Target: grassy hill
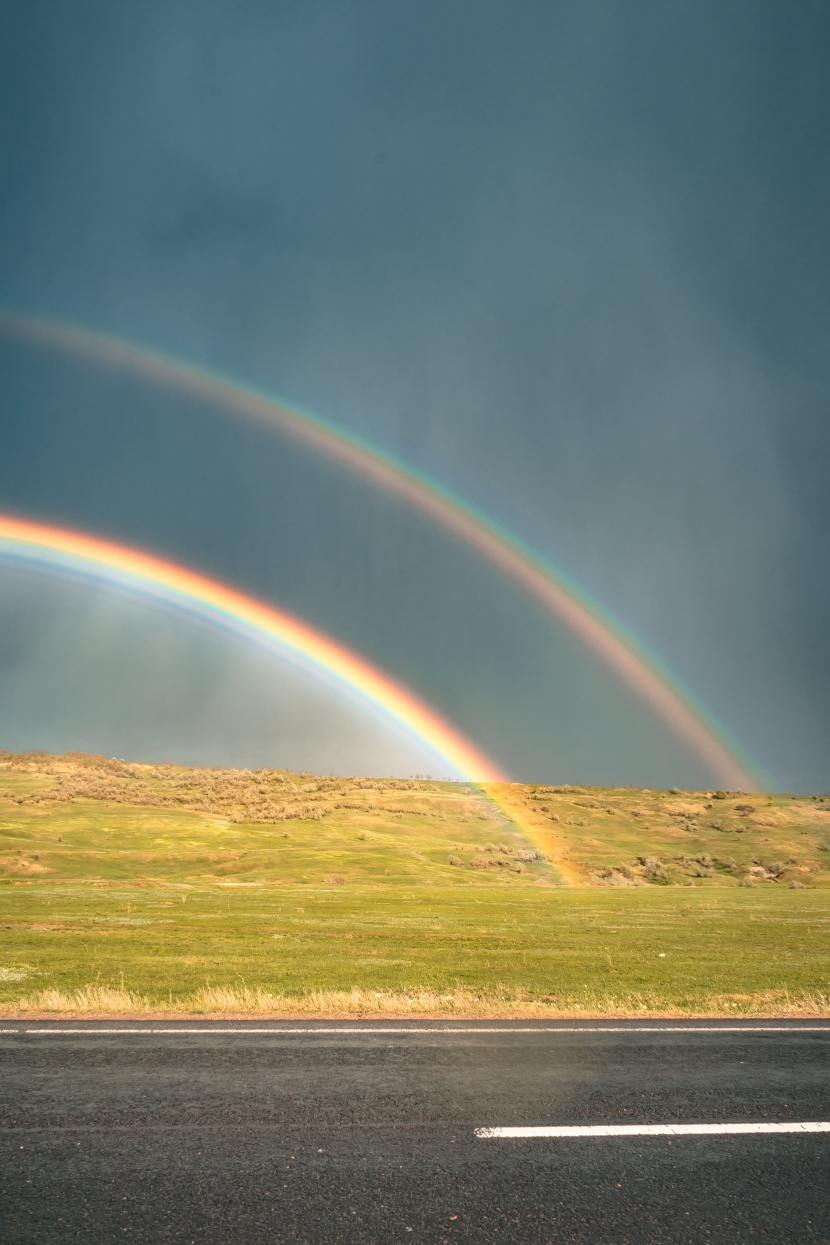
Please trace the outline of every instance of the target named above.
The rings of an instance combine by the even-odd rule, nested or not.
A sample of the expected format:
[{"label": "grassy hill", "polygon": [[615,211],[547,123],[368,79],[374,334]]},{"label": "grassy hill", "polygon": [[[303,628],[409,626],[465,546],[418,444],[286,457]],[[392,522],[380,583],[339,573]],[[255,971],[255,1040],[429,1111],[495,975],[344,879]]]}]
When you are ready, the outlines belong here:
[{"label": "grassy hill", "polygon": [[278,771],[231,771],[134,764],[83,755],[0,755],[0,1006],[14,1010],[318,1011],[404,1011],[516,1013],[825,1010],[830,992],[827,937],[830,870],[830,797],[509,785],[483,788],[461,783],[319,777]]}]

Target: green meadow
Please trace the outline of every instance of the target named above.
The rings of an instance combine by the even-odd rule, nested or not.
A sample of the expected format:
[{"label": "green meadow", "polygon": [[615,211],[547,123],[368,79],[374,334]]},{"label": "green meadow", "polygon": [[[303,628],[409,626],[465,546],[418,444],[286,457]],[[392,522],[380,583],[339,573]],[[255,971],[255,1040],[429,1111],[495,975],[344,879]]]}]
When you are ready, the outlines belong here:
[{"label": "green meadow", "polygon": [[829,1014],[830,1010],[830,797],[529,786],[480,789],[460,783],[315,777],[274,771],[225,771],[142,765],[72,754],[62,757],[0,755],[0,1006],[4,1014],[513,1015]]}]

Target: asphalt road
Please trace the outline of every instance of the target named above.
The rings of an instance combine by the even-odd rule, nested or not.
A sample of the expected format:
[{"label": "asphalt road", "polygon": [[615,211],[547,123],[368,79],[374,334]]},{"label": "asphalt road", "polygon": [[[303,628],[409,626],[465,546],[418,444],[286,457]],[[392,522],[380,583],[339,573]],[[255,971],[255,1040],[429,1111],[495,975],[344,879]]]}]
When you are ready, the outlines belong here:
[{"label": "asphalt road", "polygon": [[479,1137],[475,1129],[519,1126],[830,1121],[830,1023],[634,1024],[434,1023],[341,1024],[196,1023],[4,1023],[0,1038],[0,1238],[5,1245],[21,1242],[295,1242],[323,1243],[566,1242],[830,1242],[830,1133],[772,1133],[657,1136]]}]

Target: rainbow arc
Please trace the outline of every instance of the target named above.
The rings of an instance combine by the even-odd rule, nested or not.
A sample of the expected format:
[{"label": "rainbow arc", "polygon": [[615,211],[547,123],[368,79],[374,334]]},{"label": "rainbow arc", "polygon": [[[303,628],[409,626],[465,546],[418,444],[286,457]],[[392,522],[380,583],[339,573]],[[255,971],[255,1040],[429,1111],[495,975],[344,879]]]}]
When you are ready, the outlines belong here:
[{"label": "rainbow arc", "polygon": [[330,423],[239,382],[149,348],[84,327],[8,310],[0,310],[0,332],[129,373],[149,382],[167,386],[233,414],[292,436],[363,476],[425,514],[489,562],[541,604],[551,617],[578,637],[618,679],[631,689],[706,767],[716,785],[747,790],[767,786],[759,770],[697,700],[635,637],[564,575],[470,505],[396,459]]},{"label": "rainbow arc", "polygon": [[298,618],[248,596],[231,587],[158,557],[82,533],[0,514],[0,555],[31,564],[45,565],[90,578],[118,582],[136,592],[164,601],[183,611],[198,614],[214,624],[292,658],[319,678],[325,679],[391,719],[432,752],[455,776],[469,781],[502,782],[505,778],[492,762],[430,706],[372,664]]}]

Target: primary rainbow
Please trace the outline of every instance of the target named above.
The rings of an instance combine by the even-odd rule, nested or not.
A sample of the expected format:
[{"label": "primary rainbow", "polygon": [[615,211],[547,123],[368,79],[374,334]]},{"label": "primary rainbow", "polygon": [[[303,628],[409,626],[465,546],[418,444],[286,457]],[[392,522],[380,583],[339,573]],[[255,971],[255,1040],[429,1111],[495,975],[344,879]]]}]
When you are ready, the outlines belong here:
[{"label": "primary rainbow", "polygon": [[101,363],[170,387],[302,440],[416,507],[474,549],[536,599],[559,622],[566,626],[657,714],[706,766],[716,783],[728,788],[755,789],[766,785],[758,769],[687,689],[616,620],[567,578],[496,524],[430,479],[330,423],[236,381],[147,348],[90,329],[17,312],[0,309],[0,331]]},{"label": "primary rainbow", "polygon": [[362,658],[295,617],[249,597],[228,586],[152,555],[78,532],[0,514],[0,554],[30,563],[46,564],[89,577],[125,583],[128,587],[199,615],[255,641],[294,656],[306,668],[333,681],[394,720],[450,767],[459,777],[471,781],[504,782],[504,777],[493,764],[424,702]]}]

